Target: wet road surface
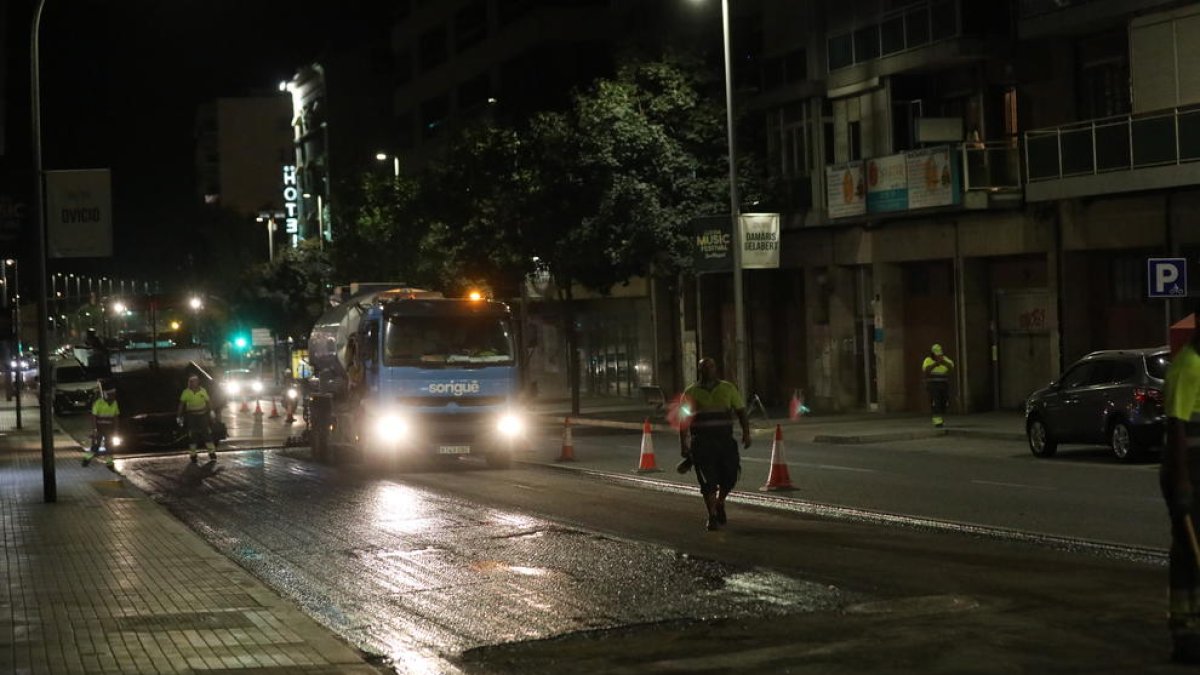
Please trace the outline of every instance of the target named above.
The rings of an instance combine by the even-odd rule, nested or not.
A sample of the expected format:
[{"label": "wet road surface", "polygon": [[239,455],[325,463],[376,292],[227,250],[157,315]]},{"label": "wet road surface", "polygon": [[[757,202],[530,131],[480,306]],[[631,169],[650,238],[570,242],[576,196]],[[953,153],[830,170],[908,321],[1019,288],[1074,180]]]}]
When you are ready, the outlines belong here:
[{"label": "wet road surface", "polygon": [[337,469],[302,461],[274,451],[223,452],[219,462],[193,465],[178,457],[122,461],[122,473],[218,548],[362,650],[382,656],[400,672],[448,672],[458,654],[476,647],[543,639],[582,631],[674,622],[765,617],[834,610],[868,597],[754,565],[733,564],[684,553],[669,547],[561,524],[517,509],[489,505],[420,484],[423,480],[454,479],[510,484],[517,472],[488,472],[465,461],[404,477],[380,477],[365,469]]}]

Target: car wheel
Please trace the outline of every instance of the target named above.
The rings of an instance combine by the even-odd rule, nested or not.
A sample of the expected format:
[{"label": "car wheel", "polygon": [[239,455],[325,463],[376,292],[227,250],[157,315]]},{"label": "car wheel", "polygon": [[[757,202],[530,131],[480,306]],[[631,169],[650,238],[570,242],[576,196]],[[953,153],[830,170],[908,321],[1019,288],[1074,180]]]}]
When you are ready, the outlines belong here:
[{"label": "car wheel", "polygon": [[1109,433],[1109,446],[1116,458],[1122,461],[1134,461],[1141,455],[1141,447],[1129,426],[1124,421],[1116,421],[1111,427]]},{"label": "car wheel", "polygon": [[1027,425],[1027,436],[1029,448],[1033,455],[1044,458],[1053,456],[1056,452],[1058,444],[1050,435],[1043,421],[1039,418],[1033,418]]}]

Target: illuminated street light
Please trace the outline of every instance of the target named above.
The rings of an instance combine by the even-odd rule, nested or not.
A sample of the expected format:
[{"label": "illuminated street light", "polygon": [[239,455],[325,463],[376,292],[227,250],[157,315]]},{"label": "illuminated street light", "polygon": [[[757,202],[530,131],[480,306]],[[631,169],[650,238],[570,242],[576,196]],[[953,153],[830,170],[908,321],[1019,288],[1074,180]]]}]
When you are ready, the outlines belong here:
[{"label": "illuminated street light", "polygon": [[126,314],[128,310],[126,305],[122,301],[118,301],[113,304],[113,310],[115,314],[119,315]]},{"label": "illuminated street light", "polygon": [[394,177],[399,177],[400,169],[399,156],[390,156],[387,153],[379,152],[375,155],[375,159],[381,162],[386,161],[390,157],[393,161],[393,169]]},{"label": "illuminated street light", "polygon": [[176,320],[170,322],[170,326],[171,330],[178,331],[181,327],[181,323]]},{"label": "illuminated street light", "polygon": [[189,307],[193,310],[198,310],[202,308],[203,304],[202,300],[197,296],[192,296],[189,301]]}]

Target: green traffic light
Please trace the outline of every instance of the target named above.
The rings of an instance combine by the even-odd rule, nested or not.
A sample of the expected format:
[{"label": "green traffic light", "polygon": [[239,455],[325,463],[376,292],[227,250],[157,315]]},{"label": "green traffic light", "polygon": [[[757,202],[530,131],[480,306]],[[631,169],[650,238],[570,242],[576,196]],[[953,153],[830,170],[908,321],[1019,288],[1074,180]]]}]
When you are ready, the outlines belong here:
[{"label": "green traffic light", "polygon": [[234,346],[240,350],[245,349],[248,343],[247,339],[243,336],[237,336],[234,340]]}]

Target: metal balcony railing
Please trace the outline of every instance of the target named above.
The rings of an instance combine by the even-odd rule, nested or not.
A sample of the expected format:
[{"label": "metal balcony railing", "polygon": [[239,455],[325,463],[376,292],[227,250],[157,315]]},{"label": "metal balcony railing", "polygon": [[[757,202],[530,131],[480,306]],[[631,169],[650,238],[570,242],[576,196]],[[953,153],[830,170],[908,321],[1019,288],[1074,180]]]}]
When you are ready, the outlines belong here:
[{"label": "metal balcony railing", "polygon": [[1119,116],[1069,124],[1054,128],[1025,132],[1026,170],[1029,182],[1034,182],[1161,166],[1177,165],[1200,160],[1200,108],[1177,108],[1148,114]]},{"label": "metal balcony railing", "polygon": [[992,191],[1017,190],[1022,188],[1020,156],[1014,140],[965,143],[959,146],[962,170],[962,183],[964,192],[984,190]]}]

